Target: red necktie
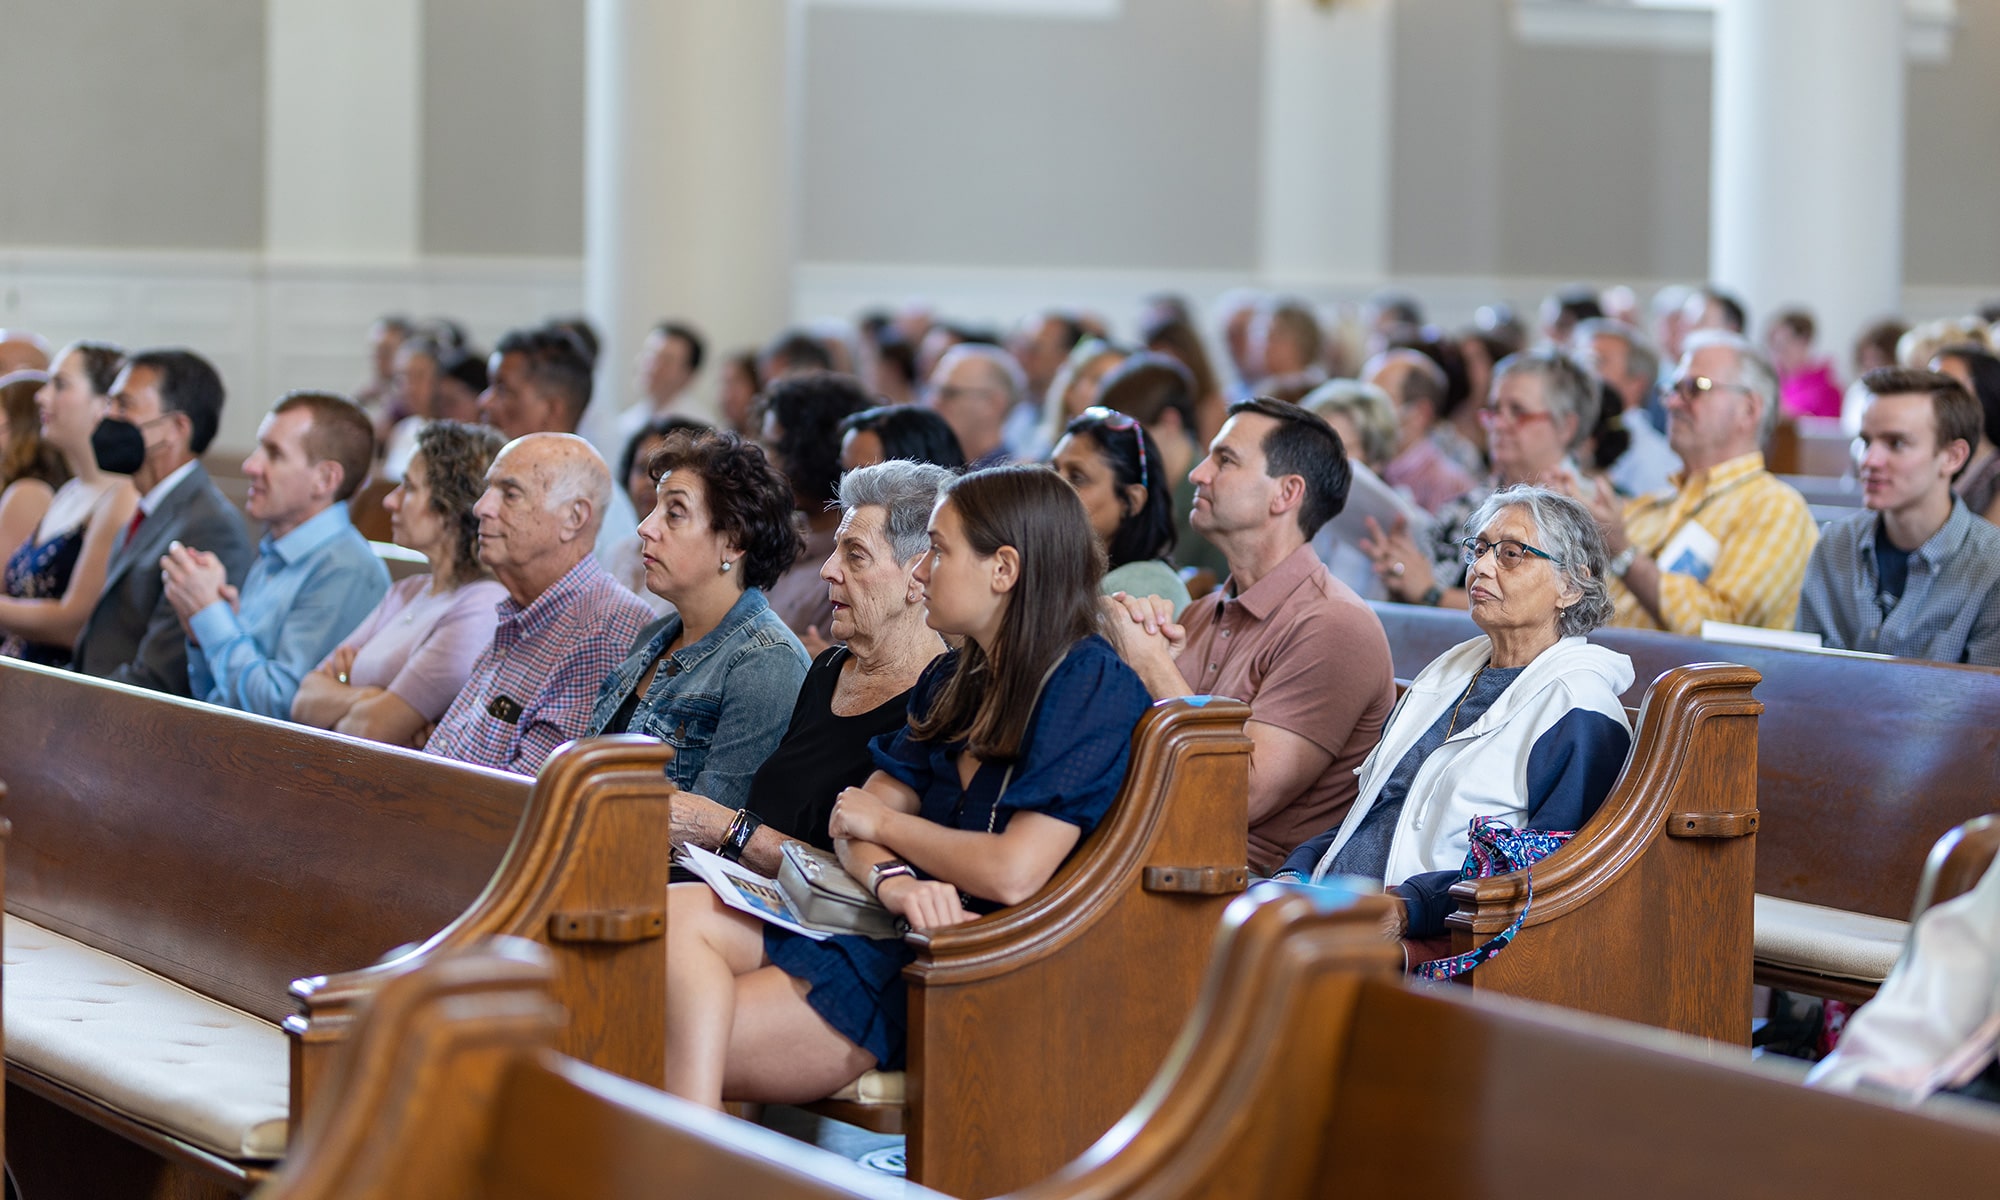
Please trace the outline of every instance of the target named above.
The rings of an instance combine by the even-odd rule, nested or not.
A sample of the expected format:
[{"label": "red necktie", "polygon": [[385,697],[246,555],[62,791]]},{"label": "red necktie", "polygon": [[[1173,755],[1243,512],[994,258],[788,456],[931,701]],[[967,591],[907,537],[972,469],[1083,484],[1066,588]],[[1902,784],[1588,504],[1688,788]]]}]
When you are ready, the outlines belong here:
[{"label": "red necktie", "polygon": [[125,533],[124,542],[128,545],[146,517],[144,508],[138,508],[134,513]]}]

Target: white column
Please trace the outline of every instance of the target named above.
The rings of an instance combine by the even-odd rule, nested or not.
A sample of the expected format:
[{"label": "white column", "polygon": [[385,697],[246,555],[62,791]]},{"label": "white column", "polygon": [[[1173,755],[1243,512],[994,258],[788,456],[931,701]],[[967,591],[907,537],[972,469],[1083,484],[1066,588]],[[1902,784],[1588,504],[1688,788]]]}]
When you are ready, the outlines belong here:
[{"label": "white column", "polygon": [[1385,278],[1388,268],[1392,57],[1391,0],[1347,0],[1330,8],[1311,0],[1265,0],[1259,274],[1267,285],[1310,292],[1341,284],[1371,286]]},{"label": "white column", "polygon": [[282,259],[332,261],[407,261],[418,253],[422,18],[421,0],[269,0],[267,5],[266,158],[266,248]]},{"label": "white column", "polygon": [[1742,293],[1758,322],[1776,306],[1797,303],[1811,308],[1819,318],[1822,345],[1838,356],[1865,322],[1901,308],[1905,72],[1903,0],[1719,0],[1716,17],[1713,80],[1710,273],[1718,282]]},{"label": "white column", "polygon": [[795,108],[801,16],[792,0],[591,0],[588,6],[584,305],[603,336],[595,396],[584,430],[607,451],[617,411],[637,396],[632,362],[650,324],[667,317],[687,318],[707,335],[711,359],[770,337],[789,317],[794,250]]}]

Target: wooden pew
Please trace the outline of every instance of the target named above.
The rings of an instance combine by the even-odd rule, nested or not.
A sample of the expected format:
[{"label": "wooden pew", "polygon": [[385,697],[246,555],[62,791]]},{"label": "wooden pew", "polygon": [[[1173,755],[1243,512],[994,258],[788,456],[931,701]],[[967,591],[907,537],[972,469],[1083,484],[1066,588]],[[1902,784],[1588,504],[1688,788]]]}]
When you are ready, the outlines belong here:
[{"label": "wooden pew", "polygon": [[[663,1033],[641,1023],[613,1037],[602,1029],[608,1005],[664,1004],[662,924],[670,789],[659,776],[668,750],[642,738],[575,744],[550,763],[539,782],[31,665],[0,661],[0,776],[9,786],[3,809],[18,831],[6,910],[57,964],[132,964],[196,994],[193,1005],[224,1004],[213,1025],[258,1047],[254,1075],[287,1079],[284,1022],[292,1031],[289,1116],[294,1124],[327,1046],[343,1035],[354,993],[372,978],[366,968],[396,947],[429,942],[402,962],[487,931],[526,933],[557,946],[571,1007],[584,1017],[571,1036],[571,1053],[657,1083],[664,1071]],[[220,1195],[244,1192],[268,1167],[244,1150],[200,1141],[159,1111],[109,1099],[58,1069],[38,1070],[14,1054],[26,1046],[10,1037],[8,1088],[16,1167],[30,1196]],[[334,970],[362,973],[302,985],[308,1015],[293,1021],[292,981]],[[7,984],[32,982],[17,964]],[[9,1017],[28,1016],[16,997]]]},{"label": "wooden pew", "polygon": [[2000,814],[1989,814],[1969,821],[1951,830],[1935,844],[1927,860],[1913,908],[1912,923],[1932,907],[1963,895],[1975,887],[2000,853]]},{"label": "wooden pew", "polygon": [[[909,1178],[956,1196],[989,1196],[1043,1176],[1087,1146],[1128,1108],[1155,1073],[1195,1000],[1215,923],[1246,877],[1249,739],[1242,733],[1249,706],[1230,699],[1162,701],[1138,725],[1126,780],[1110,815],[1041,892],[1023,904],[966,925],[911,936],[919,957],[903,974],[909,989],[908,1071],[901,1080],[872,1072],[840,1100],[813,1107],[835,1118],[906,1135]],[[1116,1036],[1106,1036],[1107,1006],[1114,1006]]]},{"label": "wooden pew", "polygon": [[[1757,855],[1760,936],[1758,983],[1854,1002],[1867,1000],[1899,951],[1906,917],[1931,846],[1947,831],[1992,809],[1992,780],[2000,770],[2000,670],[1902,659],[1884,660],[1698,641],[1660,632],[1606,628],[1590,634],[1591,640],[1632,657],[1639,682],[1686,662],[1722,659],[1752,667],[1763,677],[1756,694],[1766,704],[1758,729],[1758,808],[1763,815]],[[1438,654],[1479,632],[1465,613],[1378,603],[1398,675],[1413,675]],[[1815,926],[1835,931],[1839,953],[1824,956],[1815,948]]]},{"label": "wooden pew", "polygon": [[[1798,1196],[1985,1195],[2000,1172],[2000,1119],[1967,1103],[1908,1113],[1859,1098],[1810,1091],[1750,1064],[1715,1063],[1689,1042],[1614,1022],[1398,981],[1396,952],[1377,935],[1384,900],[1291,895],[1245,897],[1229,909],[1197,1007],[1170,1059],[1137,1105],[1085,1154],[1049,1178],[1012,1194],[1019,1200],[1305,1200],[1382,1195],[1523,1200],[1616,1196],[1629,1200]],[[846,1161],[590,1070],[549,1051],[560,1016],[539,986],[548,972],[530,948],[504,942],[439,962],[384,989],[299,1146],[258,1200],[546,1200],[554,1197],[818,1200],[936,1195],[863,1173]]]},{"label": "wooden pew", "polygon": [[[1738,665],[1708,664],[1672,668],[1652,685],[1634,722],[1634,744],[1626,768],[1599,810],[1571,841],[1532,869],[1533,894],[1525,926],[1505,950],[1460,979],[1475,990],[1532,999],[1731,1043],[1747,1044],[1750,1034],[1753,883],[1758,852],[1757,743],[1760,703],[1750,696],[1758,675]],[[1464,952],[1505,930],[1522,911],[1528,877],[1514,873],[1454,884],[1458,910],[1447,918],[1455,952]]]}]

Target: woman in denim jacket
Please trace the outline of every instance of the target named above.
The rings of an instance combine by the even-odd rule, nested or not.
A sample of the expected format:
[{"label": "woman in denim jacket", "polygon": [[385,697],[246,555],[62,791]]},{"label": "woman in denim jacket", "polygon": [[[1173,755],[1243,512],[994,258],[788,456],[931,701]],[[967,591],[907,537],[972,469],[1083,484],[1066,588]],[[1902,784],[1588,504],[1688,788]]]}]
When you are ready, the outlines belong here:
[{"label": "woman in denim jacket", "polygon": [[792,522],[793,491],[757,446],[728,433],[677,431],[653,454],[648,471],[656,481],[656,506],[638,528],[647,587],[677,610],[642,632],[633,652],[606,680],[594,704],[590,734],[642,733],[665,741],[675,752],[665,774],[679,789],[740,809],[754,774],[783,736],[810,661],[800,643],[766,603],[763,592],[797,560],[803,543]]}]

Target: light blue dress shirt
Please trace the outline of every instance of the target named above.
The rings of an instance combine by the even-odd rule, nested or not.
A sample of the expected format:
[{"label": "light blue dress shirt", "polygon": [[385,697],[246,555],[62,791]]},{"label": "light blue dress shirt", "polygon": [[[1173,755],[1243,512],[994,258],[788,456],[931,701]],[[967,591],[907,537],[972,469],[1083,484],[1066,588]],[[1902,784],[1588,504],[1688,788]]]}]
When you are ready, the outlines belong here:
[{"label": "light blue dress shirt", "polygon": [[243,585],[238,609],[220,600],[195,613],[189,623],[196,643],[189,644],[188,669],[192,695],[207,702],[286,720],[300,683],[378,604],[389,587],[388,572],[350,520],[346,503],[338,502],[278,539],[265,535]]}]

